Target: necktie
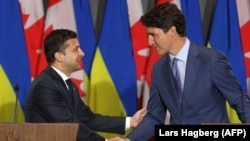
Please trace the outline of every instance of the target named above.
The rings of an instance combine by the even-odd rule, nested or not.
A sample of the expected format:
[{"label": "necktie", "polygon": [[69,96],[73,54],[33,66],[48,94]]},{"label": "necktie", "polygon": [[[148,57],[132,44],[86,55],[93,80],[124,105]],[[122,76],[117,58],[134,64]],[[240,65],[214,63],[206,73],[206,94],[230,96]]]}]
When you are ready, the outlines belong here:
[{"label": "necktie", "polygon": [[179,71],[177,64],[178,60],[177,58],[174,58],[172,62],[172,72],[174,79],[175,90],[176,90],[178,100],[180,101],[178,102],[181,102],[182,90],[181,85],[181,81]]},{"label": "necktie", "polygon": [[69,79],[67,79],[66,82],[68,86],[68,90],[70,94],[71,99],[73,100],[73,84],[71,80]]}]

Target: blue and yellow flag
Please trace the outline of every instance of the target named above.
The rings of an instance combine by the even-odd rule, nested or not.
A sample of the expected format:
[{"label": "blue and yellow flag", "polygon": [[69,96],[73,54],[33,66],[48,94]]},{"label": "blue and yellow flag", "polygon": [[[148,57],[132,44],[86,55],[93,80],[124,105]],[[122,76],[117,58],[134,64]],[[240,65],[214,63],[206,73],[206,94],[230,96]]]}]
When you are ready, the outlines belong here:
[{"label": "blue and yellow flag", "polygon": [[204,45],[204,41],[202,28],[202,24],[200,11],[199,0],[181,0],[181,10],[183,13],[186,19],[187,33],[187,37],[193,41],[201,45]]},{"label": "blue and yellow flag", "polygon": [[[20,9],[18,0],[4,0],[0,2],[0,14],[1,12],[0,21],[0,44],[1,42],[0,51],[0,110],[0,122],[13,122],[14,120],[15,103],[16,99],[16,94],[18,94],[16,121],[19,122],[24,122],[24,118],[23,109],[25,105],[26,97],[31,81],[31,77],[29,64],[26,45],[25,41],[23,28]],[[19,90],[15,92],[14,87],[19,84]]]},{"label": "blue and yellow flag", "polygon": [[84,74],[84,91],[87,96],[88,99],[90,97],[88,97],[90,89],[89,83],[90,85],[90,78],[91,68],[95,52],[97,43],[95,33],[93,24],[90,10],[89,1],[87,0],[74,0],[73,2],[75,15],[76,25],[77,29],[78,37],[80,44],[81,49],[84,51],[85,55],[82,60],[83,64]]},{"label": "blue and yellow flag", "polygon": [[[242,46],[240,36],[240,32],[238,20],[238,16],[236,6],[236,1],[234,0],[230,1],[226,0],[218,0],[217,2],[216,0],[216,5],[213,20],[211,26],[211,28],[209,40],[211,47],[212,48],[217,49],[223,51],[229,60],[231,64],[233,71],[237,78],[241,86],[246,93],[247,88],[246,81],[246,76],[244,60],[243,55]],[[228,107],[228,112],[230,120],[233,123],[238,123],[240,122],[237,115],[235,111],[227,105]]]},{"label": "blue and yellow flag", "polygon": [[89,106],[96,112],[104,114],[120,116],[130,116],[134,114],[137,109],[137,94],[135,62],[134,61],[132,49],[132,43],[130,34],[130,30],[128,18],[128,13],[126,0],[107,0],[106,9],[100,39],[98,46],[96,50],[91,72],[91,88],[89,98]]}]

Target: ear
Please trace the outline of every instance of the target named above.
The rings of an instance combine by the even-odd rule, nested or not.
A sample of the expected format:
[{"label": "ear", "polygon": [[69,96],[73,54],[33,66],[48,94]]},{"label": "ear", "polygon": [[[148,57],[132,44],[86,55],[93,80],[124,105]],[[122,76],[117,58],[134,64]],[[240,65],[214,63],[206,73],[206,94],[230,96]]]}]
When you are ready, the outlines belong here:
[{"label": "ear", "polygon": [[171,34],[173,36],[177,34],[176,28],[177,27],[173,26],[169,29],[169,31]]},{"label": "ear", "polygon": [[54,55],[56,61],[61,62],[63,60],[63,56],[64,54],[60,52],[56,52]]},{"label": "ear", "polygon": [[176,32],[176,28],[177,27],[173,26],[169,29],[170,31],[171,32],[175,33]]}]

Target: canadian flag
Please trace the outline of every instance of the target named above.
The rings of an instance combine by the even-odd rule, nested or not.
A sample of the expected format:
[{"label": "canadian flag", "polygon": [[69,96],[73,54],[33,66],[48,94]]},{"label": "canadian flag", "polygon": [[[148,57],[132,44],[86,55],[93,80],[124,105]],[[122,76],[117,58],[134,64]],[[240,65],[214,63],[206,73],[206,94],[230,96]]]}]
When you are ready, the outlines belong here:
[{"label": "canadian flag", "polygon": [[[49,0],[48,3],[48,7],[46,15],[44,31],[44,35],[43,38],[50,32],[55,29],[66,28],[64,29],[69,29],[75,31],[76,31],[75,14],[74,16],[73,1],[71,0]],[[81,97],[84,98],[85,96],[83,88],[83,68],[71,74],[72,81],[77,85],[77,86]],[[42,54],[40,59],[38,73],[42,71],[47,65],[47,64],[44,53],[42,50]]]},{"label": "canadian flag", "polygon": [[146,33],[145,28],[140,21],[139,22],[141,16],[143,15],[143,11],[142,2],[137,0],[127,0],[128,10],[130,26],[132,41],[134,56],[136,66],[137,84],[138,107],[139,108],[141,108],[141,106],[145,106],[146,105],[142,104],[142,98],[144,94],[142,90],[145,83],[145,74],[147,59],[148,61],[149,51],[150,49],[147,43],[147,37]]},{"label": "canadian flag", "polygon": [[24,27],[26,43],[27,44],[27,48],[29,59],[30,66],[31,70],[31,74],[32,80],[36,77],[39,64],[39,58],[41,54],[42,51],[41,50],[43,38],[44,18],[44,14],[43,1],[41,0],[21,0],[19,1],[20,5],[22,14],[22,19]]},{"label": "canadian flag", "polygon": [[246,69],[247,85],[248,91],[248,95],[250,95],[250,42],[249,38],[250,32],[250,4],[249,0],[238,0],[236,1],[237,5],[237,8],[239,21],[241,36],[241,40],[243,49],[242,49],[244,53],[244,58]]}]

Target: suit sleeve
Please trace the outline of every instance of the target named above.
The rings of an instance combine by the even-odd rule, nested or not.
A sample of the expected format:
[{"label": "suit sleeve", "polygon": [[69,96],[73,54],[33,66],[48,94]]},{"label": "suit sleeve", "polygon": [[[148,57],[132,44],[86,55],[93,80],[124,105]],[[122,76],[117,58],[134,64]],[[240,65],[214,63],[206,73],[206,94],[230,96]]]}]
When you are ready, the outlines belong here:
[{"label": "suit sleeve", "polygon": [[62,94],[64,90],[59,87],[56,83],[49,85],[43,82],[38,84],[33,90],[33,100],[34,108],[47,122],[70,123],[79,123],[79,128],[77,137],[77,141],[87,140],[90,141],[103,141],[106,139],[95,132],[96,131],[111,132],[120,133],[120,134],[125,132],[125,117],[112,117],[99,115],[92,112],[89,107],[85,105],[78,96],[78,101],[79,105],[76,109],[77,113],[73,114],[74,113],[70,109],[66,99]]},{"label": "suit sleeve", "polygon": [[213,71],[212,69],[213,75],[213,80],[216,86],[229,103],[231,107],[235,109],[238,115],[239,119],[243,122],[250,122],[250,103],[249,96],[245,93],[244,92],[239,83],[233,72],[232,68],[229,62],[223,53],[217,52],[213,55],[212,60],[212,65]]}]

